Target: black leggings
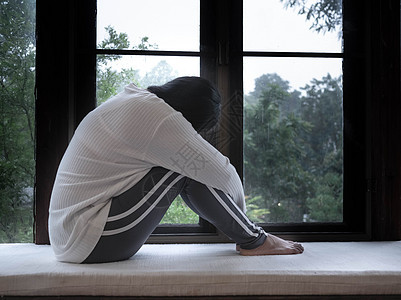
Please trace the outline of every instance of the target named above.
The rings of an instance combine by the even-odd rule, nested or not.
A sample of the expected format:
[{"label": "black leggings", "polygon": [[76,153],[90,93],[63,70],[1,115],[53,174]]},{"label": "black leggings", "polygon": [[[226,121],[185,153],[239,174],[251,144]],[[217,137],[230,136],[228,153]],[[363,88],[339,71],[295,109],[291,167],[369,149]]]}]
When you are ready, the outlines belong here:
[{"label": "black leggings", "polygon": [[96,263],[118,261],[127,259],[134,255],[142,246],[160,222],[173,200],[180,194],[187,205],[197,214],[214,225],[244,249],[252,249],[261,245],[266,240],[266,235],[262,228],[251,222],[233,201],[229,195],[179,174],[160,167],[154,167],[136,185],[119,196],[113,198],[108,218],[102,235],[94,249],[83,263]]}]

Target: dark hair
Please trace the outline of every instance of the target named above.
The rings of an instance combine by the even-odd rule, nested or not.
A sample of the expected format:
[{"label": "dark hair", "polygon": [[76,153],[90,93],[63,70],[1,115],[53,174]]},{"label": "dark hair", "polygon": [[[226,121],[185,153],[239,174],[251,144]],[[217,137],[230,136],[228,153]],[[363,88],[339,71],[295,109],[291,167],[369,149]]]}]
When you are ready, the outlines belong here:
[{"label": "dark hair", "polygon": [[180,77],[160,86],[151,86],[146,89],[153,93],[164,101],[176,110],[182,113],[185,118],[189,121],[197,132],[204,132],[209,130],[217,124],[220,115],[221,99],[219,92],[210,82],[205,79],[198,77]]}]

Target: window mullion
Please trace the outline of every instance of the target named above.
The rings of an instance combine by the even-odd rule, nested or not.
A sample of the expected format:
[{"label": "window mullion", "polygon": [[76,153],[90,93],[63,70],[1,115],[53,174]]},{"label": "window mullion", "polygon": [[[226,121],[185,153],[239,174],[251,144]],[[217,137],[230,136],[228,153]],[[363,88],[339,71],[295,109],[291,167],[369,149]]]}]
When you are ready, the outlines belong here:
[{"label": "window mullion", "polygon": [[217,8],[218,17],[216,26],[217,32],[217,54],[217,82],[222,98],[222,110],[219,135],[218,149],[225,155],[229,157],[231,162],[236,168],[242,180],[243,168],[243,73],[242,24],[242,0],[229,1],[225,0],[223,1],[218,1]]}]

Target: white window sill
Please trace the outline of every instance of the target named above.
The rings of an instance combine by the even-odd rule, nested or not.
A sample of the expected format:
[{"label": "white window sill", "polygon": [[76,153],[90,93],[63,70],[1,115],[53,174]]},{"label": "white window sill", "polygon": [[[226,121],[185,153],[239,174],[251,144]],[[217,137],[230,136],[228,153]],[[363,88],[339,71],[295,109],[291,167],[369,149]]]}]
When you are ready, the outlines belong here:
[{"label": "white window sill", "polygon": [[173,296],[250,295],[401,295],[401,242],[389,242],[305,243],[305,254],[288,256],[276,256],[242,257],[236,253],[234,244],[214,244],[146,245],[130,260],[116,263],[83,265],[60,263],[55,260],[50,246],[42,246],[30,244],[0,244],[0,296],[61,296],[66,295],[111,296]]}]

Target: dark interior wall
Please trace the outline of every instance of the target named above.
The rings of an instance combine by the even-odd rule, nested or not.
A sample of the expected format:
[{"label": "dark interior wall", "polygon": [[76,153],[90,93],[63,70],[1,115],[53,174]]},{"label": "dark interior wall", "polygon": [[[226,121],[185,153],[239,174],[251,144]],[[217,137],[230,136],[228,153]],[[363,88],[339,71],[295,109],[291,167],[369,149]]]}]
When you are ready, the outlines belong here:
[{"label": "dark interior wall", "polygon": [[369,121],[370,132],[368,134],[371,145],[370,161],[371,167],[371,180],[368,189],[371,193],[372,221],[372,235],[374,240],[393,240],[401,238],[401,123],[400,66],[400,1],[387,1],[371,1],[368,13],[370,21],[367,25],[367,29],[370,34],[368,43],[369,59],[368,63],[370,83],[368,97],[370,102]]}]

